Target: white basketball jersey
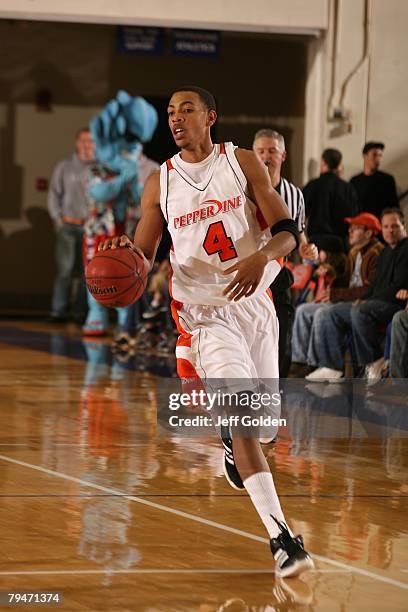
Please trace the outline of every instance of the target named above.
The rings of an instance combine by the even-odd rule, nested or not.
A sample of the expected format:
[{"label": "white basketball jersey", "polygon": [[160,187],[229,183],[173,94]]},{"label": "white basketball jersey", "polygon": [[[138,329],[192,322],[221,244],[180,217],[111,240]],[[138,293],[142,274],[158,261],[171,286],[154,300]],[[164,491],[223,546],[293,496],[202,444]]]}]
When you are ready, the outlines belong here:
[{"label": "white basketball jersey", "polygon": [[[225,276],[221,273],[229,267],[259,250],[270,240],[271,234],[256,204],[250,200],[247,194],[247,180],[235,156],[235,146],[231,143],[215,145],[215,150],[202,165],[201,177],[196,175],[199,165],[191,164],[192,170],[189,175],[184,169],[190,165],[180,160],[180,154],[176,155],[161,166],[160,182],[161,190],[160,203],[172,240],[170,259],[173,272],[171,286],[173,299],[183,303],[223,306],[229,303],[223,291],[233,279],[236,272]],[[260,283],[252,297],[263,294],[280,271],[280,264],[276,261],[271,261],[266,266]]]}]

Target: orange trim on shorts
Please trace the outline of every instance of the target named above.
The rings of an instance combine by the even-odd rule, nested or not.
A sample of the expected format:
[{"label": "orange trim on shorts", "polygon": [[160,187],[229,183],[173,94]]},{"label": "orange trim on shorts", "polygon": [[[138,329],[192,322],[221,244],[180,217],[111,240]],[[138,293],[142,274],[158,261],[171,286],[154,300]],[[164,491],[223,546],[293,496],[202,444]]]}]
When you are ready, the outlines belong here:
[{"label": "orange trim on shorts", "polygon": [[190,334],[182,334],[184,335],[180,335],[176,343],[177,348],[178,346],[191,347],[191,339],[192,335]]},{"label": "orange trim on shorts", "polygon": [[[169,292],[171,299],[171,305],[170,303],[172,317],[176,325],[177,330],[181,336],[182,336],[186,339],[189,339],[193,336],[183,328],[180,322],[178,311],[180,311],[183,306],[183,303],[173,299],[172,284],[172,278],[173,274],[171,270],[169,280]],[[183,344],[183,346],[190,346],[190,344]]]},{"label": "orange trim on shorts", "polygon": [[[205,393],[205,389],[200,378],[197,373],[192,364],[188,360],[181,358],[177,358],[177,373],[181,381],[182,392],[191,395],[193,391],[197,392],[204,391]],[[192,410],[197,407],[191,405]]]},{"label": "orange trim on shorts", "polygon": [[[191,362],[184,358],[176,357],[177,373],[182,382],[183,391],[188,393],[193,389],[203,389],[200,377]],[[183,303],[176,300],[174,300],[172,293],[172,273],[171,271],[169,281],[169,294],[172,299],[171,304],[171,313],[177,329],[180,335],[176,343],[176,347],[185,347],[190,348],[191,344],[192,334],[186,331],[183,327],[180,321],[179,312],[183,306]]]},{"label": "orange trim on shorts", "polygon": [[[195,388],[197,384],[197,379],[199,379],[198,375],[193,365],[189,361],[184,358],[177,358],[177,374],[179,378],[184,379],[189,379],[189,383],[193,382],[193,387]],[[183,384],[183,392],[187,392],[186,390]]]},{"label": "orange trim on shorts", "polygon": [[[178,312],[182,307],[184,305],[180,302],[175,301],[177,300],[172,299],[171,304],[171,313],[173,318],[176,325],[177,330],[181,336],[187,339],[191,339],[192,335],[183,328],[181,324]],[[183,344],[183,346],[190,346],[190,344]]]}]

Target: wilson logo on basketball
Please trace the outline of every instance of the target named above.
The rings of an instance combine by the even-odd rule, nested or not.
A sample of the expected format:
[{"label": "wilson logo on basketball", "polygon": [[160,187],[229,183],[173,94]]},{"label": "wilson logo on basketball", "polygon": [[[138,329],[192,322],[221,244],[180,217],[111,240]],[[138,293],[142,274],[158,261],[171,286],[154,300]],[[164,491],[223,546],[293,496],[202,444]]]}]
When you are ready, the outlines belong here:
[{"label": "wilson logo on basketball", "polygon": [[205,200],[201,205],[200,209],[195,210],[174,218],[174,228],[177,229],[191,225],[203,220],[214,217],[220,214],[227,213],[242,206],[242,196],[240,195],[222,201],[214,199]]},{"label": "wilson logo on basketball", "polygon": [[113,285],[111,286],[101,288],[96,285],[88,285],[88,289],[92,295],[101,295],[116,294],[118,290],[116,286]]}]

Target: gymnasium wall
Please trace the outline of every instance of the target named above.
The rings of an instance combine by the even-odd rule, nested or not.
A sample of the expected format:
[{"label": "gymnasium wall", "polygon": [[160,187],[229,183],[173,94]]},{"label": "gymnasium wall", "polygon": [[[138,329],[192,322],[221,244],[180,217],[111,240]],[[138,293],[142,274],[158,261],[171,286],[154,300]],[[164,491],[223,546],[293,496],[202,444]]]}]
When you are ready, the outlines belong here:
[{"label": "gymnasium wall", "polygon": [[[408,22],[408,3],[403,0],[339,0],[329,3],[329,27],[326,37],[312,40],[309,46],[306,94],[304,175],[305,179],[316,173],[316,166],[322,147],[334,147],[343,151],[346,178],[362,170],[361,148],[366,140],[383,140],[386,144],[383,169],[395,174],[400,193],[408,188],[407,110],[408,82],[406,75],[406,58],[408,54],[407,26]],[[344,112],[344,119],[335,119],[335,110]],[[406,198],[402,204],[406,210],[408,203]]]}]

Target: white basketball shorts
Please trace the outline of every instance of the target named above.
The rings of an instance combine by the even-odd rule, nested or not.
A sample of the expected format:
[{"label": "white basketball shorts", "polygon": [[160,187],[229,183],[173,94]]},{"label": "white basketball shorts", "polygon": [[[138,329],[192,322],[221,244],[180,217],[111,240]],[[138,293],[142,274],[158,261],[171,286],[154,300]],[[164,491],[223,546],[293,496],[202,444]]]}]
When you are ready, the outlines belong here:
[{"label": "white basketball shorts", "polygon": [[278,358],[278,323],[271,295],[267,293],[244,302],[232,302],[225,306],[183,304],[173,300],[172,311],[180,336],[176,346],[177,368],[180,378],[189,378],[198,377],[204,382],[209,379],[279,379]]}]

